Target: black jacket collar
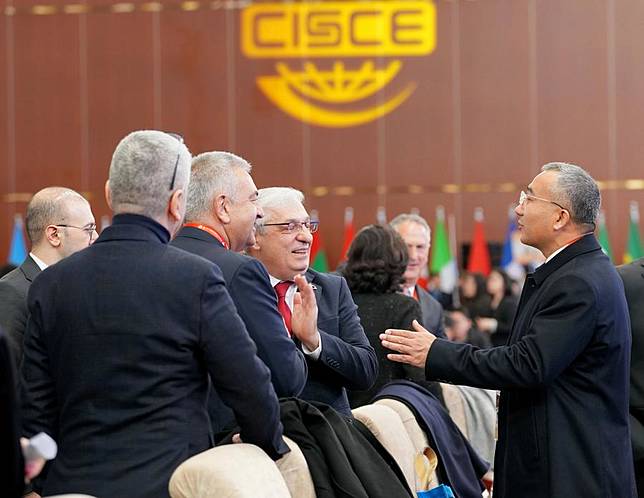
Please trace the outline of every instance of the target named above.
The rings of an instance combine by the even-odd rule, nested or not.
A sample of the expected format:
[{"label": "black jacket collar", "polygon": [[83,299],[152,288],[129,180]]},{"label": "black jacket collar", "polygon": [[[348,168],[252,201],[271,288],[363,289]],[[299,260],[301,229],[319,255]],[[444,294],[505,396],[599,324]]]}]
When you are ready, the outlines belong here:
[{"label": "black jacket collar", "polygon": [[537,268],[531,276],[538,286],[551,274],[560,268],[568,262],[579,255],[595,251],[601,251],[601,247],[593,234],[589,234],[582,237],[577,241],[567,247],[553,258],[553,259]]}]

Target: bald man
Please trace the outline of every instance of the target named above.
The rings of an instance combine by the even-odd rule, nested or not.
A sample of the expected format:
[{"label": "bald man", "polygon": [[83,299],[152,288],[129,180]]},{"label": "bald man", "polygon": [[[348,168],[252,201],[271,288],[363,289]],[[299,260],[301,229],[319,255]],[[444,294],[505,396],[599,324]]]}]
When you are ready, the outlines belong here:
[{"label": "bald man", "polygon": [[87,200],[76,191],[63,187],[47,187],[34,194],[27,207],[26,218],[27,235],[32,247],[31,251],[23,263],[0,279],[0,325],[7,334],[16,364],[20,363],[22,356],[22,344],[27,318],[27,310],[26,299],[29,288],[36,275],[49,266],[80,250],[89,246],[97,236],[95,219]]}]

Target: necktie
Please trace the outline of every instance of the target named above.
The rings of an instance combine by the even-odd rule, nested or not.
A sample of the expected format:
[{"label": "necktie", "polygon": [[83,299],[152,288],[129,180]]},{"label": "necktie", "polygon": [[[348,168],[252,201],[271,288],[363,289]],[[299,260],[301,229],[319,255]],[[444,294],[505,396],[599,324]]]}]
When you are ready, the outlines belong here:
[{"label": "necktie", "polygon": [[287,330],[289,336],[291,336],[291,318],[292,314],[290,309],[286,301],[286,294],[293,282],[289,281],[282,281],[274,286],[278,301],[277,306],[279,311],[283,318],[285,326]]}]

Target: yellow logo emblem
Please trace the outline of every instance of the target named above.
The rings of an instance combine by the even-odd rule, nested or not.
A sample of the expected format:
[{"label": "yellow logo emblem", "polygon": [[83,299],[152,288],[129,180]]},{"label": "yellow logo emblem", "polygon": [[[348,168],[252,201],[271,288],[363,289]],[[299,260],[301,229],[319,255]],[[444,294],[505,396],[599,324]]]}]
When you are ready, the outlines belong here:
[{"label": "yellow logo emblem", "polygon": [[[391,82],[401,71],[404,63],[398,58],[425,56],[434,50],[436,42],[436,12],[434,4],[428,0],[393,0],[387,1],[353,2],[323,1],[300,3],[257,3],[245,8],[241,18],[241,44],[244,55],[250,58],[276,60],[275,74],[259,76],[256,81],[258,86],[268,99],[290,116],[311,124],[328,127],[348,127],[363,124],[382,117],[400,106],[415,91],[416,83],[410,82],[397,94],[385,101],[371,106],[354,107],[356,102],[373,96]],[[375,58],[389,60],[376,64]]]}]

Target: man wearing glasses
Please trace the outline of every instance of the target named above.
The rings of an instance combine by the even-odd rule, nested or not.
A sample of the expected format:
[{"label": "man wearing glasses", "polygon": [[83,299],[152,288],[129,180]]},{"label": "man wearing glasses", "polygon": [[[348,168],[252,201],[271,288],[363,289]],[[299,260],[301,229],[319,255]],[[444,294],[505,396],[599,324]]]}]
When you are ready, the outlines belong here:
[{"label": "man wearing glasses", "polygon": [[32,286],[27,300],[31,316],[25,335],[23,367],[23,426],[26,437],[42,431],[56,437],[60,449],[45,479],[43,496],[77,493],[103,497],[168,497],[168,482],[173,471],[184,460],[211,447],[213,443],[206,403],[211,384],[236,414],[242,440],[260,447],[275,460],[289,450],[283,440],[278,401],[270,381],[270,372],[256,354],[256,350],[226,290],[220,269],[207,260],[167,245],[184,220],[191,156],[184,143],[169,134],[152,130],[132,132],[119,143],[113,155],[105,189],[107,202],[114,213],[113,224],[104,230],[92,246],[42,272]]},{"label": "man wearing glasses", "polygon": [[[278,308],[282,314],[286,325],[307,357],[309,376],[301,398],[326,403],[345,415],[351,416],[346,389],[368,390],[376,379],[378,368],[376,355],[368,340],[360,323],[356,307],[344,278],[336,275],[319,273],[308,268],[313,233],[318,229],[318,223],[311,220],[303,205],[304,195],[293,188],[273,187],[259,190],[258,204],[265,216],[257,221],[256,244],[247,251],[266,266],[278,300]],[[298,291],[304,277],[312,285],[317,303],[318,313],[317,322],[302,328],[299,309],[308,305]]]},{"label": "man wearing glasses", "polygon": [[27,294],[32,281],[41,271],[74,253],[89,246],[97,238],[95,219],[87,200],[72,189],[61,187],[48,187],[41,190],[34,195],[27,206],[26,215],[26,229],[28,238],[31,244],[31,251],[23,263],[0,280],[0,325],[7,333],[16,365],[21,364],[23,339],[28,314],[27,309]]},{"label": "man wearing glasses", "polygon": [[540,250],[546,259],[545,263],[527,276],[507,346],[487,349],[452,343],[437,338],[416,324],[416,332],[390,330],[381,335],[382,345],[396,352],[388,355],[389,359],[425,368],[427,378],[492,389],[501,390],[498,414],[498,439],[495,458],[494,497],[499,498],[636,497],[628,418],[629,371],[631,344],[628,311],[621,280],[593,234],[601,200],[597,184],[583,168],[565,163],[549,163],[520,196],[516,212],[522,242]]},{"label": "man wearing glasses", "polygon": [[[222,271],[229,292],[250,336],[257,346],[259,356],[271,372],[271,381],[278,397],[296,397],[303,391],[307,376],[307,367],[303,354],[289,337],[281,316],[278,311],[276,297],[265,268],[258,260],[239,253],[255,243],[255,221],[264,215],[257,204],[258,191],[250,175],[251,166],[247,161],[231,153],[214,151],[200,154],[192,160],[191,181],[188,190],[186,222],[171,245],[201,256],[215,263]],[[209,400],[209,410],[215,433],[222,433],[234,426],[234,413],[222,403],[215,391]],[[315,326],[317,310],[312,289],[304,282],[301,290],[303,296],[311,302],[309,306],[304,306],[299,312],[309,314],[301,319],[302,327]]]}]

